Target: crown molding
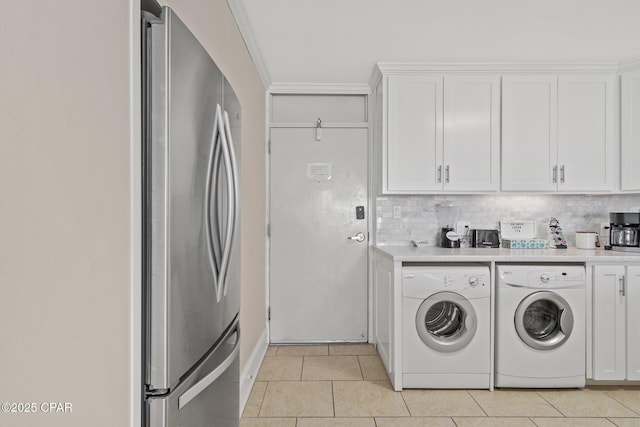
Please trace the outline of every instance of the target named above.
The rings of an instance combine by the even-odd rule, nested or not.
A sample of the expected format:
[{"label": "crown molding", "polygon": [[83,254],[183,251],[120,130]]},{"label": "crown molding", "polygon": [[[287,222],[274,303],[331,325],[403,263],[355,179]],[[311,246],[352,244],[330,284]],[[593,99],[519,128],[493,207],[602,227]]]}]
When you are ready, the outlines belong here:
[{"label": "crown molding", "polygon": [[234,17],[240,32],[242,36],[250,56],[253,61],[265,89],[271,85],[271,79],[252,30],[245,10],[241,0],[227,0],[227,3]]},{"label": "crown molding", "polygon": [[367,95],[372,92],[367,84],[351,84],[347,83],[343,84],[338,83],[334,84],[316,83],[273,83],[268,89],[269,94],[352,94],[360,94]]},{"label": "crown molding", "polygon": [[370,84],[376,83],[382,74],[406,74],[430,72],[463,73],[556,73],[578,73],[582,72],[592,74],[609,74],[616,73],[619,67],[619,63],[605,62],[601,62],[579,63],[575,62],[557,63],[482,63],[398,63],[378,62],[375,67],[370,80]]},{"label": "crown molding", "polygon": [[619,67],[619,72],[623,72],[640,69],[640,58],[633,58],[625,60],[624,60],[620,62]]},{"label": "crown molding", "polygon": [[380,68],[380,63],[375,66],[371,76],[368,84],[372,91],[374,91],[378,84],[378,83],[382,77],[382,71]]}]

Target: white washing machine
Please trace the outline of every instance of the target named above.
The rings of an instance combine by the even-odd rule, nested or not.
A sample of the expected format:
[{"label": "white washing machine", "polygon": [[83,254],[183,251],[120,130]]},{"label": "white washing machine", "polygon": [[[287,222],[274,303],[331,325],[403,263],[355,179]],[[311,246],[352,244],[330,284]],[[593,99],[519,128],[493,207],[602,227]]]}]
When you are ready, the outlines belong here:
[{"label": "white washing machine", "polygon": [[491,351],[490,334],[491,327],[490,298],[490,272],[488,266],[465,264],[461,265],[421,266],[408,266],[403,268],[403,301],[402,374],[403,388],[490,388],[490,355]]},{"label": "white washing machine", "polygon": [[584,387],[586,378],[585,354],[586,350],[586,309],[585,270],[583,266],[569,265],[497,265],[496,306],[496,370],[495,387],[524,387],[539,388]]}]

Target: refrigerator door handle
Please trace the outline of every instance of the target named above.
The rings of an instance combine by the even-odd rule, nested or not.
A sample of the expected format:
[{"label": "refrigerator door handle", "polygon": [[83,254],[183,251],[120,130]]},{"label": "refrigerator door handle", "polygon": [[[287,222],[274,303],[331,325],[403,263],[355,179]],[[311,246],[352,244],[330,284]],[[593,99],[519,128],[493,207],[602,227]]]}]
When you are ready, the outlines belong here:
[{"label": "refrigerator door handle", "polygon": [[220,135],[222,143],[222,156],[224,160],[227,178],[226,182],[227,186],[227,198],[229,199],[227,205],[227,220],[226,229],[222,253],[222,259],[220,263],[220,267],[218,279],[219,284],[217,298],[218,302],[221,300],[226,288],[226,276],[229,265],[231,250],[231,246],[233,239],[236,211],[236,192],[235,178],[233,168],[231,161],[231,149],[229,139],[227,138],[225,124],[219,109],[217,112],[217,119],[220,123]]},{"label": "refrigerator door handle", "polygon": [[225,136],[225,141],[227,145],[229,156],[228,180],[229,186],[229,197],[233,199],[229,201],[229,207],[227,240],[228,246],[227,253],[227,261],[225,265],[224,274],[220,275],[223,285],[223,294],[227,295],[227,280],[225,279],[233,245],[239,207],[238,171],[236,157],[231,132],[228,113],[224,111],[222,123],[223,128],[222,132]]},{"label": "refrigerator door handle", "polygon": [[235,331],[236,335],[236,341],[233,349],[227,358],[223,362],[207,375],[183,393],[178,399],[178,410],[180,410],[186,406],[189,402],[195,398],[210,385],[218,379],[231,365],[239,354],[240,344],[240,331],[237,327]]},{"label": "refrigerator door handle", "polygon": [[217,170],[218,168],[216,159],[219,155],[216,142],[220,133],[220,124],[219,120],[220,114],[220,106],[217,105],[216,115],[214,122],[211,147],[209,157],[207,171],[207,176],[205,190],[204,210],[205,234],[207,241],[209,261],[211,266],[215,293],[218,303],[220,300],[220,290],[218,263],[216,259],[216,251],[214,245],[219,242],[214,242],[214,238],[211,223],[211,209],[212,187],[212,181],[216,182]]},{"label": "refrigerator door handle", "polygon": [[[212,236],[211,237],[211,245],[213,252],[213,257],[215,264],[214,274],[216,274],[218,283],[220,282],[219,276],[219,268],[220,270],[222,244],[221,239],[220,228],[217,205],[215,203],[215,208],[211,211],[211,215],[208,219],[214,227]],[[213,139],[211,144],[215,145],[215,149],[213,157],[213,169],[211,177],[212,182],[209,191],[214,188],[214,193],[209,197],[217,197],[217,192],[219,176],[222,152],[221,145],[218,140],[222,141],[220,136],[221,128],[221,123],[216,116],[215,120],[219,125],[217,129],[217,133]]]}]

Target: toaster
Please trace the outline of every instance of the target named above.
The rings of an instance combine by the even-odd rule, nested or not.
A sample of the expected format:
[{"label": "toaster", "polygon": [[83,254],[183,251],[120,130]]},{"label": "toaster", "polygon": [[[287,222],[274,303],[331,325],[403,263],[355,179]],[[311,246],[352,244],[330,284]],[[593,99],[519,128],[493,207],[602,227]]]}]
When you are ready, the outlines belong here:
[{"label": "toaster", "polygon": [[470,231],[471,235],[471,247],[478,248],[498,248],[500,245],[499,235],[498,230],[491,230],[473,229]]}]

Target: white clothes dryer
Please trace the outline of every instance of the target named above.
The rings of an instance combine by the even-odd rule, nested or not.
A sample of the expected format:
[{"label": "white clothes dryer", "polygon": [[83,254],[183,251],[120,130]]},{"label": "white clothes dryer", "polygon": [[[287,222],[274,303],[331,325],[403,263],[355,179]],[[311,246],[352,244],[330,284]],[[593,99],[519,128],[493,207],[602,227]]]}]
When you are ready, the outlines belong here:
[{"label": "white clothes dryer", "polygon": [[488,266],[463,264],[459,265],[432,265],[408,266],[403,268],[403,299],[402,376],[403,388],[490,388],[491,323],[490,302],[490,272]]},{"label": "white clothes dryer", "polygon": [[541,388],[584,387],[586,379],[586,310],[585,267],[576,265],[497,265],[496,311],[496,374],[495,387],[522,387]]}]

